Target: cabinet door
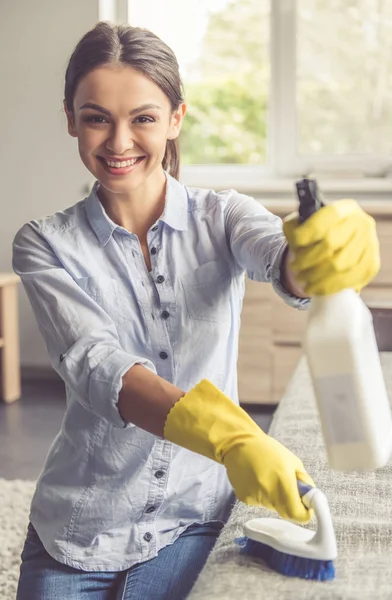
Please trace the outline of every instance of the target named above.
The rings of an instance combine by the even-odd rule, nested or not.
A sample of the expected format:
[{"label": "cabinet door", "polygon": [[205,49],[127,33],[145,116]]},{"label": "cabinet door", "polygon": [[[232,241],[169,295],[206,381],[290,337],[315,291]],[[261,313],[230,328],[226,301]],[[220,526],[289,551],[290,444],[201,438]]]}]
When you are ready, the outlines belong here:
[{"label": "cabinet door", "polygon": [[285,345],[301,345],[303,334],[307,318],[307,310],[299,310],[288,305],[276,294],[272,301],[272,338],[274,344]]},{"label": "cabinet door", "polygon": [[377,231],[380,243],[381,265],[380,271],[372,283],[372,285],[392,285],[392,262],[391,258],[392,254],[392,219],[377,219],[376,223],[377,227]]},{"label": "cabinet door", "polygon": [[363,299],[372,312],[373,322],[374,329],[379,350],[392,352],[392,286],[379,287],[370,285],[362,291],[361,295]]},{"label": "cabinet door", "polygon": [[371,284],[365,288],[361,292],[361,296],[365,303],[369,306],[375,305],[379,306],[392,307],[392,285],[378,286]]},{"label": "cabinet door", "polygon": [[270,285],[246,280],[246,289],[243,306],[239,344],[238,375],[239,396],[241,403],[251,403],[260,404],[272,402],[271,373],[272,369],[271,346],[271,304],[270,300],[271,294]]},{"label": "cabinet door", "polygon": [[272,355],[270,351],[261,351],[257,347],[256,350],[247,354],[240,354],[238,365],[239,380],[238,384],[239,390],[239,397],[241,404],[273,404],[275,401],[272,396],[272,379],[271,375],[272,369]]},{"label": "cabinet door", "polygon": [[273,378],[272,382],[273,390],[273,398],[275,403],[279,402],[283,396],[298,363],[303,353],[302,348],[298,346],[274,346],[273,351]]}]

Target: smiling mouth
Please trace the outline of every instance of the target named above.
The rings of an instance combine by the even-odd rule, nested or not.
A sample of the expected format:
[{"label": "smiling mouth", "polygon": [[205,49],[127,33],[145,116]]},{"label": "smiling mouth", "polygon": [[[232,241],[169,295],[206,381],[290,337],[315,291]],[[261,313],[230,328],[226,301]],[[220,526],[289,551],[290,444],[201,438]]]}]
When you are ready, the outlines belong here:
[{"label": "smiling mouth", "polygon": [[103,164],[111,169],[122,169],[131,167],[142,161],[146,156],[133,157],[129,159],[125,159],[120,161],[118,160],[105,159],[105,158],[98,156],[99,159]]}]

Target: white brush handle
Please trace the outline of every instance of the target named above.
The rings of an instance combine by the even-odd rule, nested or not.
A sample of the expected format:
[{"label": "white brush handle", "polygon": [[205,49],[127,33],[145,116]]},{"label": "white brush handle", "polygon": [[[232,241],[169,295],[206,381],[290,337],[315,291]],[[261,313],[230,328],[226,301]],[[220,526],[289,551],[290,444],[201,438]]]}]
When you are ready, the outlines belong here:
[{"label": "white brush handle", "polygon": [[337,554],[337,547],[330,510],[326,496],[317,488],[313,487],[298,480],[297,484],[301,499],[305,507],[309,509],[313,508],[315,512],[317,520],[317,529],[313,540],[309,543],[317,545],[322,545],[325,551],[334,558]]},{"label": "white brush handle", "polygon": [[313,508],[317,521],[317,527],[316,532],[309,528],[303,527],[281,518],[256,518],[246,522],[244,526],[244,535],[250,539],[268,546],[280,552],[294,556],[310,559],[329,561],[334,560],[337,555],[337,550],[335,536],[327,499],[321,490],[298,481],[298,490],[304,505],[308,508]]}]

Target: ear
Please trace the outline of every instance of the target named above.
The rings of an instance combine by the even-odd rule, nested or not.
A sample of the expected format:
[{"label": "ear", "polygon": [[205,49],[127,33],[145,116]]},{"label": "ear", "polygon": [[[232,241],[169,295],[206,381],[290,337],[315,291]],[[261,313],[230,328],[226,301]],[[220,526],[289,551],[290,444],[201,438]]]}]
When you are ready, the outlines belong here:
[{"label": "ear", "polygon": [[175,112],[174,111],[171,117],[169,132],[167,139],[170,140],[177,138],[180,132],[182,124],[187,108],[186,103],[181,103]]},{"label": "ear", "polygon": [[67,106],[66,102],[64,99],[63,104],[65,113],[67,118],[68,130],[69,135],[73,137],[77,137],[77,133],[76,131],[74,119],[74,115],[73,111],[70,111]]}]

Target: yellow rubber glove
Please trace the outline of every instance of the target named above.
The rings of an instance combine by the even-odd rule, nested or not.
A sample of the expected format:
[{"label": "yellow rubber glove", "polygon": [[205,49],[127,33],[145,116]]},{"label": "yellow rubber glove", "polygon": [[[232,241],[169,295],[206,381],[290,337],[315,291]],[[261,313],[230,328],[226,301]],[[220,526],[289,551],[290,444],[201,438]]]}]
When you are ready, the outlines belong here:
[{"label": "yellow rubber glove", "polygon": [[297,487],[297,479],[314,486],[313,481],[306,472],[301,460],[276,440],[264,433],[247,413],[209,381],[204,379],[174,405],[167,417],[164,429],[164,437],[178,445],[203,455],[225,465],[230,482],[238,499],[250,505],[260,505],[277,511],[283,518],[305,523],[311,518],[312,512],[305,508],[300,498]]},{"label": "yellow rubber glove", "polygon": [[379,243],[374,219],[364,211],[355,200],[340,200],[321,208],[303,223],[298,224],[298,213],[293,213],[284,220],[283,229],[291,251],[295,256],[290,265],[298,280],[304,283],[304,292],[310,296],[332,294],[347,288],[352,288],[359,291],[369,283],[379,271],[380,265]]}]

